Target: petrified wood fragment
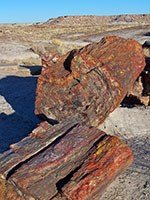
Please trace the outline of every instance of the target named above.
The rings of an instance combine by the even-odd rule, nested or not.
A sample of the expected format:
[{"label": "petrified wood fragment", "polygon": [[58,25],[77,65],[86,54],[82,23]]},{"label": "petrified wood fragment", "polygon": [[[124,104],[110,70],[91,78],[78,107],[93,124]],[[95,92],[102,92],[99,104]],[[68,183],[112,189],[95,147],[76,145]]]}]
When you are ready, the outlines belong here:
[{"label": "petrified wood fragment", "polygon": [[132,153],[129,147],[120,140],[112,136],[108,136],[103,132],[93,127],[82,126],[77,121],[70,119],[72,120],[66,120],[54,126],[49,125],[47,122],[42,123],[27,137],[18,143],[11,145],[11,149],[1,155],[0,160],[0,200],[8,200],[12,199],[19,200],[37,199],[42,200],[47,200],[60,198],[61,200],[66,199],[83,199],[90,198],[90,195],[95,195],[95,199],[100,196],[105,187],[132,162]]},{"label": "petrified wood fragment", "polygon": [[135,104],[142,104],[146,106],[150,105],[150,63],[149,65],[146,58],[146,64],[147,62],[146,66],[140,75],[135,82],[130,90],[131,91],[128,91],[127,95],[123,102],[123,103],[128,104],[134,105]]},{"label": "petrified wood fragment", "polygon": [[144,69],[139,76],[133,85],[130,91],[128,91],[126,98],[125,98],[123,103],[128,104],[134,105],[135,104],[142,104],[146,106],[150,105],[150,41],[146,41],[142,46],[143,48],[145,57],[146,65]]},{"label": "petrified wood fragment", "polygon": [[36,114],[44,114],[47,118],[51,118],[60,121],[60,120],[69,116],[76,115],[78,119],[82,122],[89,124],[93,126],[97,126],[104,121],[104,120],[121,102],[145,66],[145,60],[142,47],[139,43],[131,39],[126,39],[114,36],[110,36],[102,39],[99,43],[93,43],[78,50],[74,50],[61,57],[57,57],[54,54],[54,59],[51,53],[43,57],[43,69],[38,81],[36,104]]}]

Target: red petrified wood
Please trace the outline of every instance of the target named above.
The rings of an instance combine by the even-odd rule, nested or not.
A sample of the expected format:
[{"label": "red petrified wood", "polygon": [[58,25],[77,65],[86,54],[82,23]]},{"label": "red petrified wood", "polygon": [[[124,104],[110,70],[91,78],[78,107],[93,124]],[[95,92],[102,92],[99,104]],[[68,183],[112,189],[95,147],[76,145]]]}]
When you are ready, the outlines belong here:
[{"label": "red petrified wood", "polygon": [[54,60],[52,54],[47,55],[43,57],[43,63],[44,67],[38,81],[36,104],[36,114],[44,114],[47,118],[51,118],[59,121],[60,120],[72,115],[76,115],[82,121],[93,126],[97,126],[104,121],[104,120],[121,102],[145,66],[145,59],[142,47],[136,40],[120,38],[120,37],[111,36],[102,39],[99,43],[93,43],[78,50],[74,50],[63,56],[56,59],[56,55],[54,55]]},{"label": "red petrified wood", "polygon": [[51,126],[46,122],[43,123],[28,136],[18,143],[11,145],[11,149],[4,153],[0,158],[0,200],[8,200],[12,199],[19,200],[35,199],[44,200],[57,199],[61,194],[61,199],[65,198],[70,200],[81,199],[90,199],[90,195],[95,196],[94,200],[101,196],[102,192],[113,179],[131,164],[132,160],[132,153],[129,147],[120,140],[114,137],[106,135],[105,133],[93,127],[82,126],[77,121],[70,121],[66,122],[63,122],[55,126]]},{"label": "red petrified wood", "polygon": [[[110,136],[105,135],[105,136],[102,141],[97,144],[96,148],[88,158],[84,162],[77,172],[73,174],[69,182],[61,188],[61,194],[69,200],[99,200],[101,195],[102,195],[107,186],[121,173],[131,164],[132,160],[132,153],[129,147],[120,140],[118,138]],[[58,194],[54,199],[61,199]]]}]

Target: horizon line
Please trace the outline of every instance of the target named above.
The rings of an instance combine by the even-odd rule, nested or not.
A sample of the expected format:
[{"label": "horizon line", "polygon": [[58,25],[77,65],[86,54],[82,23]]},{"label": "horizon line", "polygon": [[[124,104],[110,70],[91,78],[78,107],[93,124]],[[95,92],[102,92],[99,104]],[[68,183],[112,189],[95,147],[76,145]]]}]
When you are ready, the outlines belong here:
[{"label": "horizon line", "polygon": [[150,15],[150,13],[143,13],[137,14],[133,13],[132,15],[132,13],[128,14],[129,13],[124,13],[122,14],[116,14],[104,15],[106,14],[102,15],[90,14],[85,14],[77,15],[79,14],[69,15],[60,15],[48,18],[47,20],[45,19],[44,21],[44,19],[40,21],[41,20],[26,21],[22,21],[14,22],[16,21],[12,22],[1,22],[0,20],[0,24],[26,24],[41,23],[46,22],[51,19],[55,19],[63,17],[68,17],[79,16],[83,16],[81,17],[85,16],[89,16],[104,17],[123,16],[129,15],[127,16],[134,15]]}]

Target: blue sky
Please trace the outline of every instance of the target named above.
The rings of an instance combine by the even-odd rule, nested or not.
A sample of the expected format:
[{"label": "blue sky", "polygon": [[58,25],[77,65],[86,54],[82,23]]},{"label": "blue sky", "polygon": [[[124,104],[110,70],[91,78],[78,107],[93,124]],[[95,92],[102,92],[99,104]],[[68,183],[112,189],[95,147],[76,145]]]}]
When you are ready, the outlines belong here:
[{"label": "blue sky", "polygon": [[4,23],[27,22],[35,22],[46,21],[50,18],[67,15],[105,15],[128,14],[150,14],[150,0],[1,0],[0,3],[0,23]]}]

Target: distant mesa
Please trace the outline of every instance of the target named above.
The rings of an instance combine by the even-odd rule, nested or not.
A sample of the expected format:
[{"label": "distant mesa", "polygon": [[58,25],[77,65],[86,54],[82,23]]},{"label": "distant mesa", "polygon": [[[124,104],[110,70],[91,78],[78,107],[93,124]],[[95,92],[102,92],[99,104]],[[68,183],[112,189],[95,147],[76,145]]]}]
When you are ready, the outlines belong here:
[{"label": "distant mesa", "polygon": [[61,16],[56,18],[52,18],[48,20],[48,21],[44,23],[54,25],[58,24],[59,25],[91,25],[108,24],[117,24],[121,23],[122,24],[126,23],[141,24],[149,24],[150,22],[150,14],[131,15],[129,15],[125,14],[127,15],[122,15],[104,16],[96,16],[92,15],[74,16]]}]

